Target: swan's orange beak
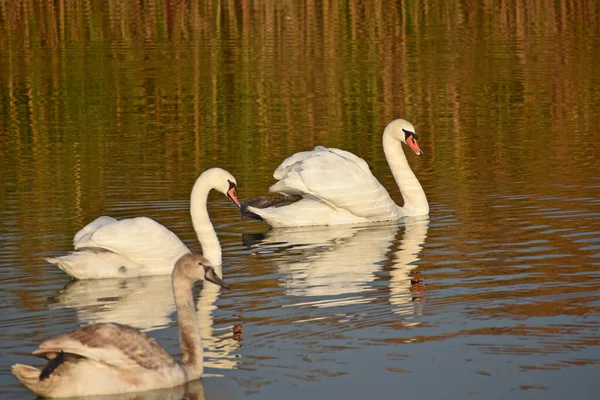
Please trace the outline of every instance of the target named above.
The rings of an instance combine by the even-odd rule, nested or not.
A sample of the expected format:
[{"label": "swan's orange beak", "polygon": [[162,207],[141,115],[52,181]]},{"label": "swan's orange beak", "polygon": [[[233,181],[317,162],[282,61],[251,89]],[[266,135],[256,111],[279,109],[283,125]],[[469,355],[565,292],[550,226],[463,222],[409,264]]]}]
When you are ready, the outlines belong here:
[{"label": "swan's orange beak", "polygon": [[419,156],[422,156],[423,153],[418,145],[416,140],[414,136],[412,135],[410,135],[406,140],[407,145]]},{"label": "swan's orange beak", "polygon": [[241,206],[236,194],[236,189],[235,187],[231,187],[228,191],[227,193],[227,197],[237,205],[239,209]]}]

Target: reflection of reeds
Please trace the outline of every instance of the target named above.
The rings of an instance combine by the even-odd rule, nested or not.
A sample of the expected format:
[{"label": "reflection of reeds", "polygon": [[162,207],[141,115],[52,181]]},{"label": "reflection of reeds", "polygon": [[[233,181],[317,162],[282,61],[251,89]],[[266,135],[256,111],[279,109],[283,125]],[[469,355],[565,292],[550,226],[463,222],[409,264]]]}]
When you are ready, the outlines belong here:
[{"label": "reflection of reeds", "polygon": [[[73,232],[85,221],[105,211],[107,200],[105,176],[121,176],[126,180],[148,175],[176,185],[186,175],[186,181],[177,187],[162,186],[146,193],[127,193],[128,197],[143,199],[165,198],[178,189],[184,199],[197,171],[213,165],[215,159],[228,160],[236,169],[257,164],[270,170],[287,154],[319,144],[344,147],[369,159],[376,174],[392,182],[384,163],[372,163],[383,158],[379,136],[385,123],[399,114],[415,122],[424,139],[424,151],[435,159],[436,180],[463,186],[460,192],[467,200],[471,194],[470,177],[489,180],[520,179],[524,170],[533,176],[548,177],[548,167],[536,161],[545,156],[568,161],[572,148],[560,139],[567,126],[580,142],[597,143],[590,134],[598,123],[598,92],[597,57],[599,4],[594,1],[555,0],[503,2],[412,1],[365,3],[357,0],[199,1],[4,0],[0,2],[0,122],[3,171],[15,172],[20,200],[31,218],[48,214],[49,207],[62,210],[69,218],[61,218],[54,230]],[[515,154],[506,150],[516,134],[544,145]],[[482,157],[509,168],[481,170]],[[113,163],[116,158],[127,158],[131,169]],[[24,231],[35,228],[24,221]],[[8,195],[0,190],[0,201]]]},{"label": "reflection of reeds", "polygon": [[[306,125],[324,129],[337,121],[344,124],[352,121],[344,104],[354,105],[366,118],[381,115],[371,126],[376,129],[393,114],[416,115],[430,126],[436,123],[433,116],[459,107],[468,90],[484,94],[494,88],[479,87],[473,76],[489,67],[502,78],[513,79],[527,62],[538,57],[542,44],[562,67],[556,73],[568,73],[564,65],[572,55],[569,49],[582,46],[597,25],[598,7],[593,1],[541,1],[502,2],[488,6],[443,2],[433,5],[426,1],[404,3],[384,2],[370,7],[358,1],[274,1],[270,2],[238,1],[201,2],[189,1],[72,1],[40,2],[25,0],[18,2],[2,1],[0,9],[1,34],[0,45],[1,53],[8,54],[18,49],[28,51],[29,57],[43,59],[54,56],[66,46],[108,45],[113,58],[141,58],[145,60],[164,57],[191,57],[208,72],[210,96],[203,96],[203,102],[210,98],[213,112],[219,108],[215,90],[223,97],[228,89],[240,95],[255,96],[257,101],[244,115],[261,126],[273,125],[268,109],[278,107],[289,122],[300,114],[307,120]],[[507,49],[507,59],[500,63],[486,57],[486,46],[495,46],[503,40],[517,44],[517,48]],[[521,90],[520,101],[527,101],[529,93],[548,83],[533,73],[523,87],[508,87],[505,93]],[[247,74],[236,77],[240,87],[228,87],[223,71],[225,65],[228,70]],[[436,69],[435,64],[450,65],[451,76],[426,76],[424,72]],[[540,33],[557,37],[544,43],[530,43],[529,36]],[[309,96],[312,102],[298,110],[292,96]],[[181,43],[192,48],[191,55],[176,50],[166,53],[161,52]],[[317,131],[305,132],[304,138],[316,142],[324,137]],[[217,118],[195,102],[195,112]],[[512,99],[506,97],[496,102],[500,108]],[[560,81],[576,81],[580,78],[578,74]],[[446,92],[447,102],[434,98]],[[294,124],[285,123],[282,128],[293,130]],[[556,88],[556,96],[570,91]],[[563,110],[555,110],[559,118],[565,118]],[[181,96],[175,96],[179,106],[184,105]],[[171,87],[184,87],[181,81]],[[161,86],[161,91],[168,90],[170,85]],[[267,136],[263,144],[272,143]],[[457,112],[452,110],[455,124]],[[462,88],[458,95],[453,88]],[[591,62],[586,66],[590,75]]]}]

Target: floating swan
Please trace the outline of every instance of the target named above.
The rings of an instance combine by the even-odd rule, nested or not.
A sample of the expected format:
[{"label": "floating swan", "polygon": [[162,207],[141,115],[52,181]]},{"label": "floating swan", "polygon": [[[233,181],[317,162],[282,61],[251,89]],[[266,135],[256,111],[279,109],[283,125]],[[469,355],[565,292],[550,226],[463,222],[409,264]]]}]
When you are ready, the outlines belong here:
[{"label": "floating swan", "polygon": [[[131,278],[89,280],[74,280],[69,282],[64,289],[60,290],[48,307],[53,310],[62,309],[71,309],[76,313],[77,321],[82,324],[103,323],[110,322],[127,324],[146,333],[170,326],[176,321],[175,305],[173,297],[172,278],[166,275]],[[205,367],[220,369],[236,369],[241,362],[236,353],[240,346],[231,333],[231,325],[215,326],[214,317],[221,288],[215,285],[205,285],[195,298],[199,328],[203,343]],[[214,266],[217,276],[222,276],[222,266]]]},{"label": "floating swan", "polygon": [[33,354],[50,360],[43,369],[21,364],[12,365],[12,372],[25,386],[38,395],[50,397],[60,397],[123,393],[173,387],[200,378],[203,374],[203,349],[199,332],[192,294],[192,282],[198,280],[207,280],[228,289],[227,284],[221,280],[205,258],[195,253],[188,253],[179,258],[172,270],[173,291],[177,310],[182,362],[179,366],[169,354],[147,335],[129,326],[115,323],[94,324],[81,327],[75,331],[57,336],[43,342]]},{"label": "floating swan", "polygon": [[[130,218],[118,221],[110,216],[101,216],[81,229],[75,236],[73,242],[75,251],[63,256],[46,259],[50,263],[54,264],[71,276],[77,279],[90,279],[132,277],[170,274],[176,261],[184,254],[189,253],[189,249],[185,245],[174,233],[152,219],[145,217]],[[220,168],[211,168],[202,173],[193,186],[190,203],[190,211],[193,225],[203,251],[204,256],[212,266],[221,265],[222,259],[221,247],[207,210],[207,199],[211,188],[220,191],[240,206],[236,193],[236,180],[230,173]]]},{"label": "floating swan", "polygon": [[[366,162],[352,153],[337,149],[318,146],[312,151],[299,152],[287,158],[274,172],[274,178],[279,181],[270,187],[270,191],[283,194],[281,204],[273,205],[274,201],[269,201],[262,198],[252,199],[242,205],[242,215],[254,214],[257,219],[262,219],[272,226],[279,227],[350,224],[394,220],[407,216],[428,215],[429,205],[422,187],[411,169],[402,150],[401,143],[406,143],[418,156],[423,155],[416,141],[417,137],[413,124],[399,118],[389,123],[383,133],[383,146],[386,158],[404,200],[402,208],[395,204],[386,190],[372,174]],[[291,201],[285,196],[293,196],[295,201]]]}]

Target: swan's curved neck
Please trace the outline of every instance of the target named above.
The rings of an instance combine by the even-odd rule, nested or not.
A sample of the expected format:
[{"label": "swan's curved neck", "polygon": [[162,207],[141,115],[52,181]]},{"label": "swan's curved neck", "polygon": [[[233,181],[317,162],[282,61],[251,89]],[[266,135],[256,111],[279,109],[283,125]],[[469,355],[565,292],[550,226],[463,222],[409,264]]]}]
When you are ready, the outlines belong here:
[{"label": "swan's curved neck", "polygon": [[184,274],[181,269],[176,267],[173,273],[172,278],[179,330],[180,344],[182,355],[182,367],[186,376],[186,381],[196,379],[202,376],[203,372],[203,350],[192,294],[192,282]]},{"label": "swan's curved neck", "polygon": [[429,205],[424,190],[409,165],[403,150],[401,142],[393,137],[386,128],[383,135],[383,147],[386,158],[395,180],[401,192],[404,202],[402,209],[404,216],[424,215],[429,213]]},{"label": "swan's curved neck", "polygon": [[203,255],[209,262],[213,266],[221,265],[222,261],[222,254],[220,244],[216,233],[210,219],[207,208],[207,201],[209,192],[211,189],[204,180],[200,178],[196,182],[192,190],[190,202],[190,210],[193,226],[203,251]]}]

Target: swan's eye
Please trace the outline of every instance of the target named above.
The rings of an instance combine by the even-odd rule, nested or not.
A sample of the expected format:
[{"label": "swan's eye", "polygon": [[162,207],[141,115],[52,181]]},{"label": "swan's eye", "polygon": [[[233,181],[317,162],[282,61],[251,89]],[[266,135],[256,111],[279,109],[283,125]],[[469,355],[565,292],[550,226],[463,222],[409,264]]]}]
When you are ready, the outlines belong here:
[{"label": "swan's eye", "polygon": [[236,188],[236,184],[233,182],[229,180],[228,179],[229,186],[229,190],[233,189],[231,188]]},{"label": "swan's eye", "polygon": [[405,135],[405,140],[408,140],[409,137],[412,136],[415,138],[413,139],[418,139],[418,135],[414,132],[408,131],[410,130],[402,129],[404,131]]}]

